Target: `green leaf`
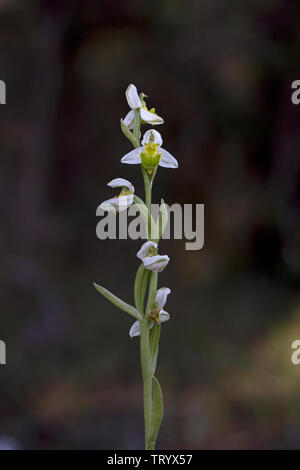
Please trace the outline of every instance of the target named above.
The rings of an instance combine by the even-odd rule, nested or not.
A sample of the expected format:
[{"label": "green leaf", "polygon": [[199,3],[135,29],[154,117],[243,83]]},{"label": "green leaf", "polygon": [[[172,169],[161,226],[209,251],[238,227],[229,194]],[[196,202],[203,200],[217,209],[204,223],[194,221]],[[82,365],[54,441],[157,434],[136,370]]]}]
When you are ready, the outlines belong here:
[{"label": "green leaf", "polygon": [[145,230],[147,238],[148,238],[148,225],[149,217],[151,217],[151,216],[146,206],[142,200],[136,196],[134,196],[134,204],[139,212],[144,222],[145,226]]},{"label": "green leaf", "polygon": [[[153,240],[157,238],[158,238],[158,228],[152,216],[144,202],[137,196],[135,194],[134,199],[134,203],[140,213],[145,224],[145,228],[147,237],[149,240]],[[150,233],[150,237],[149,239],[149,235]]]},{"label": "green leaf", "polygon": [[159,239],[160,239],[165,230],[166,227],[168,222],[168,213],[166,205],[162,198],[161,202],[159,216]]},{"label": "green leaf", "polygon": [[149,277],[150,275],[150,271],[144,268],[144,273],[141,284],[141,302],[144,309],[144,302],[146,291],[148,284]]},{"label": "green leaf", "polygon": [[120,122],[121,126],[121,129],[124,135],[128,138],[135,148],[137,148],[140,146],[138,141],[134,135],[130,130],[125,124],[123,120],[121,118]]},{"label": "green leaf", "polygon": [[132,316],[138,320],[140,320],[141,316],[137,310],[132,306],[123,301],[106,289],[94,283],[94,286],[99,293],[101,294],[108,300],[112,303],[119,308]]},{"label": "green leaf", "polygon": [[159,347],[159,342],[161,330],[161,325],[156,323],[150,331],[150,340],[149,338],[150,346],[150,363],[151,375],[154,376],[156,368],[157,359]]},{"label": "green leaf", "polygon": [[156,222],[154,222],[154,228],[151,233],[151,235],[152,239],[156,241],[158,243],[161,237],[164,232],[168,222],[168,214],[167,207],[162,198],[160,207],[159,209],[159,213]]},{"label": "green leaf", "polygon": [[147,305],[146,310],[146,314],[148,314],[149,310],[155,307],[155,298],[157,289],[158,273],[156,272],[151,271],[150,274],[149,289]]},{"label": "green leaf", "polygon": [[152,443],[155,445],[160,428],[163,418],[163,397],[161,388],[159,382],[156,377],[153,377],[152,382],[153,391],[152,400],[152,416],[151,420],[150,441]]},{"label": "green leaf", "polygon": [[137,272],[134,287],[134,292],[135,304],[137,309],[142,316],[144,313],[144,301],[149,275],[149,271],[145,269],[143,264],[141,264]]}]

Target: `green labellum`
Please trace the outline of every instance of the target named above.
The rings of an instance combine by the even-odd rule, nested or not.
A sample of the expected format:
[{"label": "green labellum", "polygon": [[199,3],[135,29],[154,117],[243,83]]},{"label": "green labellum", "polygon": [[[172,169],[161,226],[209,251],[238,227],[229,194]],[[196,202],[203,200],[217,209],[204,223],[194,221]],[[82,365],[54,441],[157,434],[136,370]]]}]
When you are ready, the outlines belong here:
[{"label": "green labellum", "polygon": [[158,166],[161,156],[161,153],[151,154],[147,152],[141,152],[141,157],[143,166],[147,169],[153,170],[154,169]]}]

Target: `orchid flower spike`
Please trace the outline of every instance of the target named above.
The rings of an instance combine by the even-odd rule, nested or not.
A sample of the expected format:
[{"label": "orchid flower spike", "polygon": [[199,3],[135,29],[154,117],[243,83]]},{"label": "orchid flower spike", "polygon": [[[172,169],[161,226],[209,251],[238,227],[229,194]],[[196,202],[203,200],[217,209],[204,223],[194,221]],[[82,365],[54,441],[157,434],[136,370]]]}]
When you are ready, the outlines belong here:
[{"label": "orchid flower spike", "polygon": [[108,199],[101,203],[99,207],[104,210],[108,212],[112,212],[114,213],[123,211],[133,204],[133,201],[135,189],[133,185],[127,180],[122,178],[116,178],[109,182],[107,185],[113,188],[122,187],[121,193],[117,196],[113,198]]},{"label": "orchid flower spike", "polygon": [[156,125],[163,124],[164,120],[159,116],[155,112],[155,107],[148,110],[145,103],[143,99],[146,95],[142,95],[142,100],[138,93],[135,85],[131,84],[127,87],[126,96],[128,104],[131,109],[125,117],[123,122],[129,129],[133,129],[133,126],[135,114],[135,110],[139,108],[142,122],[147,123],[151,125]]},{"label": "orchid flower spike", "polygon": [[167,255],[157,255],[157,248],[158,246],[156,242],[148,241],[143,244],[141,248],[137,254],[137,257],[143,262],[145,269],[155,272],[161,272],[167,265],[170,259]]},{"label": "orchid flower spike", "polygon": [[151,174],[152,172],[158,165],[162,167],[169,168],[177,168],[178,164],[177,160],[168,152],[161,147],[163,141],[160,133],[153,129],[149,129],[151,130],[146,131],[143,137],[142,146],[135,149],[126,154],[121,160],[122,163],[131,164],[142,164],[145,169]]},{"label": "orchid flower spike", "polygon": [[[150,330],[154,325],[155,323],[160,324],[169,320],[170,316],[167,312],[163,310],[167,300],[167,297],[171,292],[170,288],[164,287],[157,290],[156,294],[155,303],[155,307],[149,313],[149,317],[151,321],[149,328]],[[140,336],[140,322],[136,320],[132,325],[129,332],[130,337]]]}]

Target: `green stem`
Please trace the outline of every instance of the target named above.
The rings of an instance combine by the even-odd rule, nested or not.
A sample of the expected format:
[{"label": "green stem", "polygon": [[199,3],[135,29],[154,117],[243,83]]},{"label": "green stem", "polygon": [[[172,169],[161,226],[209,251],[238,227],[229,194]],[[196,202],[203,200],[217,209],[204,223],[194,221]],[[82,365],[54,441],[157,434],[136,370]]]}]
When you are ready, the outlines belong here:
[{"label": "green stem", "polygon": [[[151,434],[152,412],[152,379],[149,332],[149,321],[146,314],[140,322],[140,344],[141,364],[143,383],[144,418],[145,430],[145,449],[150,450],[154,449],[154,445],[150,442]],[[145,186],[146,204],[148,210],[150,210],[151,202],[151,185],[146,171],[142,168]],[[141,121],[140,112],[137,108],[135,112],[135,116],[133,134],[138,144],[140,144],[140,135]],[[139,295],[137,291],[136,295],[137,299]],[[149,216],[149,224],[151,225]]]},{"label": "green stem", "polygon": [[[149,276],[142,277],[142,268],[140,268],[137,275],[135,289],[135,298],[137,307],[143,317],[140,321],[140,343],[141,365],[143,381],[144,420],[145,426],[145,450],[151,450],[155,449],[155,441],[157,436],[157,432],[153,434],[153,380],[158,380],[153,377],[155,370],[160,332],[160,325],[155,326],[155,335],[150,342],[149,319],[149,311],[155,307],[155,299],[157,288],[158,274],[150,271],[149,289],[147,305],[145,313],[143,316],[143,301]],[[146,206],[149,212],[148,223],[148,239],[153,240],[152,229],[151,205],[152,193],[152,186],[156,171],[149,175],[146,169],[141,166],[144,181],[145,191],[145,200]],[[140,135],[141,121],[140,112],[137,108],[135,114],[132,143],[135,147],[140,145]],[[158,430],[160,426],[156,426]]]},{"label": "green stem", "polygon": [[152,378],[155,374],[156,366],[159,347],[159,342],[161,330],[161,324],[157,324],[151,329],[150,334],[150,352],[151,370]]},{"label": "green stem", "polygon": [[150,211],[151,207],[151,201],[152,185],[150,181],[150,179],[145,168],[142,167],[142,171],[143,175],[145,190],[145,199],[146,205],[149,211]]},{"label": "green stem", "polygon": [[149,310],[151,310],[154,306],[155,302],[156,290],[157,292],[158,273],[156,272],[152,272],[151,270],[150,274],[149,291],[148,296],[148,300],[146,310],[146,317],[148,314]]},{"label": "green stem", "polygon": [[[157,169],[153,170],[152,174],[150,175],[149,176],[145,168],[141,167],[144,181],[145,191],[145,200],[150,216],[151,214],[151,208],[152,190],[153,180],[154,180]],[[153,218],[149,216],[148,223],[148,239],[153,241],[156,237],[155,236],[155,224]],[[153,226],[151,225],[153,222]]]},{"label": "green stem", "polygon": [[141,363],[143,382],[143,389],[144,411],[145,435],[145,450],[152,450],[152,447],[149,441],[150,439],[151,428],[152,414],[152,383],[151,368],[150,351],[149,332],[149,328],[148,321],[145,317],[144,319],[140,321],[140,328],[141,332],[140,337],[140,343]]}]

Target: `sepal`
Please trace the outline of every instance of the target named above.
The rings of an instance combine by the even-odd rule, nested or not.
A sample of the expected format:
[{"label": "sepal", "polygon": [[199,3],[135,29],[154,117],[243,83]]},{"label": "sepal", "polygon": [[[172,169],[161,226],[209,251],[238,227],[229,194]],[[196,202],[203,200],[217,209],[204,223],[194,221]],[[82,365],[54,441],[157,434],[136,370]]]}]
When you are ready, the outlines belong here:
[{"label": "sepal", "polygon": [[120,121],[121,129],[123,133],[136,149],[137,148],[139,147],[139,142],[129,128],[128,128],[122,118]]}]

